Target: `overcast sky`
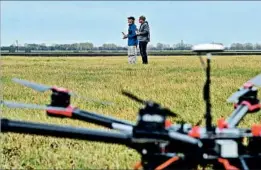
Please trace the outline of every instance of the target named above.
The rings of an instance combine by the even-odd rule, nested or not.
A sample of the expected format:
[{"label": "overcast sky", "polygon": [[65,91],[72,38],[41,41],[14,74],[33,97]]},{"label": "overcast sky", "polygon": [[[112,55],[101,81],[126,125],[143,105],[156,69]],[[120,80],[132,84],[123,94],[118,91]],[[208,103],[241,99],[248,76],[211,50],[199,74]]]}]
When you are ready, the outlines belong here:
[{"label": "overcast sky", "polygon": [[172,45],[182,40],[186,43],[193,44],[199,43],[218,42],[228,45],[234,42],[238,42],[243,43],[247,42],[256,43],[261,43],[261,24],[260,20],[261,14],[261,1],[254,1],[250,2],[244,1],[231,1],[227,2],[223,1],[175,1],[145,1],[141,2],[137,1],[76,1],[9,1],[1,2],[1,45],[11,45],[18,39],[19,44],[30,43],[45,43],[47,44],[60,43],[92,42],[97,46],[106,43],[114,43],[120,45],[126,45],[127,41],[122,39],[122,31],[127,32],[127,17],[131,15],[137,18],[141,15],[146,15],[151,28],[151,43],[154,44],[158,42],[171,44]]}]

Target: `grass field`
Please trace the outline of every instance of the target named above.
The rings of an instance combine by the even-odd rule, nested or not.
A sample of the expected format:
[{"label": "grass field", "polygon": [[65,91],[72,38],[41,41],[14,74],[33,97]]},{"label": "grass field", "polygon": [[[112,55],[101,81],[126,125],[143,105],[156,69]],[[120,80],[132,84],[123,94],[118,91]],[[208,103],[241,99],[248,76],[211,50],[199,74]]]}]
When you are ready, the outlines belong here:
[{"label": "grass field", "polygon": [[[73,104],[83,109],[132,121],[136,121],[136,116],[140,105],[121,95],[120,91],[123,89],[130,91],[145,99],[152,99],[168,107],[173,111],[179,113],[179,118],[172,118],[173,122],[183,119],[193,124],[203,117],[205,106],[202,97],[202,89],[205,79],[205,75],[201,66],[199,59],[195,57],[180,57],[150,57],[150,65],[142,65],[140,60],[138,65],[127,65],[127,57],[95,58],[55,58],[41,57],[37,58],[31,57],[6,57],[2,58],[2,65],[1,69],[2,73],[1,80],[3,84],[2,92],[5,100],[10,100],[27,103],[49,104],[50,92],[42,93],[38,93],[30,89],[14,83],[9,79],[16,77],[49,85],[55,85],[68,88],[84,96],[116,103],[111,106],[104,106],[96,103],[88,102],[75,98],[72,99]],[[41,136],[33,136],[21,134],[1,134],[1,145],[2,151],[1,168],[24,169],[77,169],[81,168],[88,169],[131,169],[135,163],[139,160],[139,155],[134,151],[125,147],[116,145],[67,139],[46,138]],[[212,94],[213,118],[215,122],[220,117],[229,115],[233,110],[232,105],[226,103],[226,99],[241,86],[244,82],[253,77],[261,72],[261,56],[245,56],[235,57],[223,56],[213,58],[212,67],[212,81],[211,88]],[[102,128],[95,125],[68,119],[48,118],[43,111],[15,109],[11,109],[3,108],[2,117],[13,119],[56,124],[78,126],[94,128]],[[261,111],[259,114],[249,115],[243,121],[240,126],[248,126],[261,120]]]}]

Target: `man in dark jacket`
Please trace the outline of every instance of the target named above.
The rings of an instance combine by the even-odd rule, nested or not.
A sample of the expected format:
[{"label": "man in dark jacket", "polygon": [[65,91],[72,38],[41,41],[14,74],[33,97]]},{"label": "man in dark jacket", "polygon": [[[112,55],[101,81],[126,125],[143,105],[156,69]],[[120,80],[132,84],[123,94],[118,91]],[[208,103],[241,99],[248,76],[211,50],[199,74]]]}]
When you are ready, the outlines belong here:
[{"label": "man in dark jacket", "polygon": [[147,45],[149,41],[150,43],[150,28],[145,16],[140,16],[139,21],[141,24],[139,30],[137,32],[137,37],[138,37],[140,53],[142,58],[143,64],[148,64],[147,49]]},{"label": "man in dark jacket", "polygon": [[135,18],[133,17],[128,17],[128,22],[129,26],[128,30],[128,34],[126,36],[123,32],[123,39],[129,38],[128,39],[128,60],[130,64],[135,64],[137,59],[137,48],[138,42],[136,32],[137,28],[134,22],[135,22]]}]

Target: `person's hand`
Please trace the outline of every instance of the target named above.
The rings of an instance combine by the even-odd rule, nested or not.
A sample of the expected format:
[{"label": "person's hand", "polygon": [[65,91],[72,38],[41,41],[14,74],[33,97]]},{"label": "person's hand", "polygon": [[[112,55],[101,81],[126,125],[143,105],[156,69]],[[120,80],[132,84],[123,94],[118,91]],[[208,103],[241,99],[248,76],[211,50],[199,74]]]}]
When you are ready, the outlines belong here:
[{"label": "person's hand", "polygon": [[140,35],[140,32],[138,31],[136,31],[136,35]]}]

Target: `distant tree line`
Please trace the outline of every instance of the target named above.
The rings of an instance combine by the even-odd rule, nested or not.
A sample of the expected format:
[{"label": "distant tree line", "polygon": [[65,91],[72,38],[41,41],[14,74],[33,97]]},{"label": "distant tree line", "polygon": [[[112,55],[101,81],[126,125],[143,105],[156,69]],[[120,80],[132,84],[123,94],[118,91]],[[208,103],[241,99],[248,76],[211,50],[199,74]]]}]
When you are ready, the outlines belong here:
[{"label": "distant tree line", "polygon": [[[1,49],[3,51],[15,52],[20,51],[30,52],[33,51],[72,51],[76,52],[83,51],[107,51],[105,50],[114,51],[123,51],[127,50],[127,47],[117,46],[116,44],[110,43],[106,43],[101,46],[97,47],[94,46],[93,43],[87,42],[83,43],[63,44],[56,44],[48,46],[44,43],[40,44],[31,44],[17,45],[13,44],[9,46],[2,46]],[[182,42],[172,45],[162,43],[158,43],[155,45],[149,44],[148,46],[148,50],[152,51],[173,50],[190,50],[192,46],[191,44],[186,44],[181,41]],[[247,43],[234,43],[227,47],[226,46],[226,50],[261,50],[261,44],[255,43],[257,44]]]}]

